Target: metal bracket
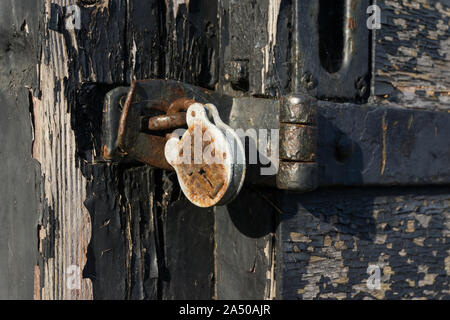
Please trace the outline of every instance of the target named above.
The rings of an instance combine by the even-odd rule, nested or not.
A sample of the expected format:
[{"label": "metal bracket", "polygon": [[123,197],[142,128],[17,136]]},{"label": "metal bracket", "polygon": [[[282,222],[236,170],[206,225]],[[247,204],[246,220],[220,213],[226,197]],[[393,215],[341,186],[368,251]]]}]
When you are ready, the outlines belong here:
[{"label": "metal bracket", "polygon": [[[369,95],[369,49],[370,31],[366,26],[366,10],[370,4],[370,0],[336,0],[334,1],[294,1],[294,26],[292,52],[294,59],[293,78],[294,82],[294,92],[298,92],[303,89],[308,91],[308,93],[320,99],[339,98],[348,101],[364,100]],[[340,66],[335,70],[327,70],[327,60],[333,67]],[[340,18],[343,28],[337,28],[338,21],[329,21]],[[339,51],[329,57],[329,51]],[[334,30],[339,31],[337,35],[333,34]],[[325,44],[329,47],[320,47]],[[336,59],[341,62],[334,61]]]}]

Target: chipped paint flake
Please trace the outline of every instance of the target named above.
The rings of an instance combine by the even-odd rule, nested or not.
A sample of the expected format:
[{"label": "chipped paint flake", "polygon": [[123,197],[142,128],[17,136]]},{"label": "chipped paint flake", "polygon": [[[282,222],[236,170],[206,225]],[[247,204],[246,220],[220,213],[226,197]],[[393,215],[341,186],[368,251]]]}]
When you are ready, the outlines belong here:
[{"label": "chipped paint flake", "polygon": [[177,12],[178,13],[179,6],[184,5],[188,8],[189,6],[189,0],[172,0],[173,6],[173,10],[174,20],[177,16]]},{"label": "chipped paint flake", "polygon": [[311,239],[310,239],[304,235],[300,233],[292,232],[290,235],[291,241],[295,242],[310,243],[311,241]]}]

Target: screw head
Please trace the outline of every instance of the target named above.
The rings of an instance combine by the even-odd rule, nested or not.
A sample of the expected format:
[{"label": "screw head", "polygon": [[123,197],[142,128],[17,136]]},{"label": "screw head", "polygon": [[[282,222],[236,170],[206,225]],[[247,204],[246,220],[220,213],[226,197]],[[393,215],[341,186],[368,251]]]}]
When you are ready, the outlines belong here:
[{"label": "screw head", "polygon": [[365,95],[367,91],[367,83],[365,79],[365,78],[360,77],[362,78],[358,78],[356,82],[355,83],[355,87],[357,91],[357,94],[361,97]]},{"label": "screw head", "polygon": [[313,76],[310,72],[305,72],[302,77],[301,80],[301,81],[303,85],[306,89],[310,90],[314,89],[317,85],[317,82]]}]

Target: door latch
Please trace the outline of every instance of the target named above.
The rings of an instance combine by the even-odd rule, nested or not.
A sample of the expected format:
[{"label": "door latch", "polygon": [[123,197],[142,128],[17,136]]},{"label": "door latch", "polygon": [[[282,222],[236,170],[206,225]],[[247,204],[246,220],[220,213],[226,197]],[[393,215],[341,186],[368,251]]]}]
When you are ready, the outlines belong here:
[{"label": "door latch", "polygon": [[[138,161],[162,169],[175,170],[182,191],[191,202],[200,207],[223,205],[231,201],[239,193],[248,172],[247,180],[252,183],[270,185],[289,190],[308,191],[317,188],[317,167],[315,163],[317,132],[315,125],[315,99],[311,98],[292,97],[281,100],[256,98],[234,98],[176,81],[156,80],[134,81],[129,89],[122,87],[114,89],[106,95],[103,113],[103,138],[102,155],[105,160],[114,161]],[[258,135],[263,131],[277,132],[273,137]],[[274,168],[264,173],[263,166]],[[247,160],[246,152],[252,156]],[[252,158],[257,161],[249,162]]]},{"label": "door latch", "polygon": [[[116,88],[106,95],[103,113],[103,134],[102,151],[103,159],[110,161],[138,161],[162,169],[175,170],[182,190],[189,200],[199,206],[223,205],[232,200],[239,192],[243,182],[260,185],[301,192],[314,190],[319,186],[348,186],[429,185],[450,183],[449,157],[450,114],[423,110],[400,109],[393,107],[333,103],[325,101],[320,102],[306,94],[298,94],[278,99],[269,99],[253,97],[232,97],[176,81],[156,80],[134,81],[130,88]],[[195,144],[195,134],[196,122],[201,132],[201,141]],[[184,163],[180,159],[191,160]]]}]

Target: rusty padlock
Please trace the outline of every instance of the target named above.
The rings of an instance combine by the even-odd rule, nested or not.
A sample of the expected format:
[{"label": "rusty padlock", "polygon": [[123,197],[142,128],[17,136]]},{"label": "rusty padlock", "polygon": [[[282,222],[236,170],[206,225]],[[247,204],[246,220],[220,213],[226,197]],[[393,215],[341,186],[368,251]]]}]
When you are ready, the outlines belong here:
[{"label": "rusty padlock", "polygon": [[194,204],[200,207],[209,207],[217,205],[224,205],[232,201],[239,192],[244,182],[246,169],[245,162],[245,151],[240,138],[232,128],[222,122],[215,106],[211,104],[192,103],[186,112],[186,119],[188,130],[177,130],[168,140],[165,146],[165,157],[169,164],[175,169],[181,189],[187,198]]}]

